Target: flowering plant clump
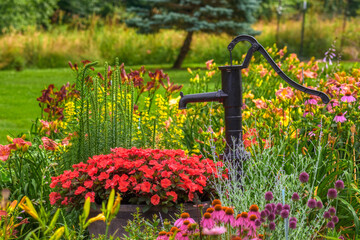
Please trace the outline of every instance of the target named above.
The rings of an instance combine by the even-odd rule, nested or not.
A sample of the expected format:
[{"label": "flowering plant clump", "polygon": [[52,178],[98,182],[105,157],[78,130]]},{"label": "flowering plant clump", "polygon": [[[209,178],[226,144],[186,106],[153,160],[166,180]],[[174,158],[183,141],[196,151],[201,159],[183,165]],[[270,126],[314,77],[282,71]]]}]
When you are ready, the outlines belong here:
[{"label": "flowering plant clump", "polygon": [[84,201],[89,196],[93,202],[97,199],[101,200],[106,198],[112,188],[122,194],[123,202],[128,202],[138,204],[146,204],[150,206],[159,205],[166,207],[170,207],[177,203],[197,200],[209,199],[212,189],[207,185],[208,181],[213,181],[221,175],[227,178],[225,169],[218,169],[222,167],[222,162],[215,163],[211,160],[194,155],[189,157],[181,150],[138,149],[134,147],[130,149],[119,148],[113,149],[111,153],[107,155],[98,155],[91,158],[85,163],[81,163],[73,165],[73,170],[66,171],[62,174],[53,178],[50,187],[57,191],[50,193],[50,200],[51,204],[71,205],[77,205]]},{"label": "flowering plant clump", "polygon": [[[260,211],[258,206],[254,204],[250,206],[249,210],[235,214],[234,208],[222,206],[220,200],[216,199],[213,202],[211,207],[207,209],[199,223],[197,223],[190,217],[188,213],[182,213],[181,218],[175,221],[174,226],[177,230],[166,234],[160,231],[158,239],[185,239],[194,239],[201,234],[210,237],[223,235],[227,239],[265,239],[267,235],[271,237],[271,233],[276,227],[275,221],[278,214],[280,219],[288,219],[289,217],[290,206],[285,204],[284,206],[280,203],[276,205],[274,204],[268,204],[264,210]],[[297,220],[295,217],[292,217],[289,224],[290,229],[295,229]]]}]

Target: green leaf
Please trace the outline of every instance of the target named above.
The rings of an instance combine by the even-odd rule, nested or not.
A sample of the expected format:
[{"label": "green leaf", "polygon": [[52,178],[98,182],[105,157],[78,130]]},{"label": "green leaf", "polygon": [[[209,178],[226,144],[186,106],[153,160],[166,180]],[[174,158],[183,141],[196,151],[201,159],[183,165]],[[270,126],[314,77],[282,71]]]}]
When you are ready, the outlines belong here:
[{"label": "green leaf", "polygon": [[142,210],[143,213],[147,212],[151,207],[151,205],[147,205],[143,207]]},{"label": "green leaf", "polygon": [[165,205],[163,208],[162,206],[162,213],[163,211],[166,215],[168,213],[168,209]]},{"label": "green leaf", "polygon": [[356,212],[351,204],[349,203],[345,200],[341,198],[338,198],[338,200],[342,202],[348,209],[349,211],[353,216],[353,218],[355,226],[355,235],[358,235],[359,233],[359,219]]}]

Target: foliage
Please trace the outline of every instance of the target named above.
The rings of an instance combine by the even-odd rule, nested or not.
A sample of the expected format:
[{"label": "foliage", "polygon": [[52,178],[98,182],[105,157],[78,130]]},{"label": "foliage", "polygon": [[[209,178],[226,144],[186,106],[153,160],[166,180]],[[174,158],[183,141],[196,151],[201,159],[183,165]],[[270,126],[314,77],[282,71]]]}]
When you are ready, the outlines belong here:
[{"label": "foliage", "polygon": [[62,10],[67,14],[71,16],[75,15],[84,18],[91,16],[93,14],[99,15],[102,17],[106,17],[106,16],[114,14],[116,9],[115,8],[119,7],[122,5],[121,1],[111,0],[101,0],[103,1],[98,0],[94,0],[90,1],[82,0],[73,1],[69,0],[58,0],[58,6],[60,10]]},{"label": "foliage", "polygon": [[5,240],[16,239],[20,236],[22,235],[22,230],[24,229],[19,229],[21,225],[29,223],[27,218],[24,219],[20,221],[21,217],[19,217],[20,213],[19,209],[17,205],[17,200],[15,200],[11,202],[8,200],[10,195],[10,191],[7,189],[2,189],[1,193],[0,206],[0,238]]},{"label": "foliage", "polygon": [[112,154],[94,156],[85,163],[81,163],[73,165],[74,171],[66,171],[62,174],[53,178],[50,187],[55,189],[50,195],[50,200],[51,204],[58,204],[70,206],[75,206],[84,201],[85,198],[90,197],[92,202],[96,201],[99,203],[106,198],[110,189],[116,189],[117,192],[121,192],[125,202],[129,202],[135,204],[146,204],[149,208],[157,205],[162,206],[162,211],[167,212],[167,208],[171,207],[178,203],[203,200],[209,197],[212,189],[207,186],[208,181],[212,181],[218,178],[217,172],[219,167],[220,175],[222,175],[221,162],[215,163],[211,160],[207,159],[203,159],[199,156],[187,157],[183,150],[162,150],[142,149],[130,148],[132,149],[117,148],[112,150]]},{"label": "foliage", "polygon": [[[172,30],[163,30],[158,33],[149,35],[141,35],[123,25],[106,25],[102,27],[91,26],[85,30],[65,30],[60,27],[55,27],[49,31],[26,31],[22,33],[14,33],[1,36],[0,41],[1,50],[0,55],[0,69],[14,69],[17,65],[21,68],[66,68],[66,61],[79,62],[84,59],[97,60],[103,63],[107,61],[113,66],[115,62],[115,58],[119,56],[119,61],[131,65],[142,65],[172,63],[176,60],[177,55],[182,43],[180,39],[184,39],[184,32]],[[359,53],[359,19],[355,18],[350,20],[344,33],[340,27],[342,23],[340,17],[331,21],[315,15],[310,17],[306,24],[306,29],[304,41],[304,55],[308,60],[313,55],[319,60],[335,40],[345,34],[342,60],[348,59],[357,60]],[[226,50],[226,45],[232,40],[232,36],[225,34],[194,33],[191,49],[184,62],[188,67],[190,63],[202,63],[212,58],[216,62],[222,64],[228,61],[229,57]],[[295,20],[291,19],[281,24],[278,47],[288,46],[290,52],[297,52],[300,45],[300,24]],[[263,32],[256,38],[266,47],[272,46],[275,41],[276,22],[259,22],[254,24],[254,28]],[[234,54],[241,55],[241,48],[235,50]],[[335,45],[340,46],[340,40]]]},{"label": "foliage", "polygon": [[155,213],[152,219],[153,220],[148,220],[142,217],[139,208],[137,208],[137,212],[133,213],[133,220],[128,221],[128,223],[125,228],[125,230],[128,234],[128,236],[124,236],[124,239],[129,240],[150,240],[155,239],[158,232],[160,229],[165,227],[165,229],[170,227],[170,222],[166,221],[162,222]]},{"label": "foliage", "polygon": [[3,0],[0,4],[0,33],[8,32],[13,29],[20,30],[25,30],[27,26],[33,26],[42,25],[48,27],[50,22],[49,19],[52,15],[56,6],[57,0]]},{"label": "foliage", "polygon": [[[149,81],[144,82],[146,70],[143,66],[137,71],[126,72],[123,65],[114,67],[106,66],[104,75],[100,73],[96,75],[88,70],[93,67],[85,60],[83,70],[78,70],[76,65],[69,64],[77,73],[76,90],[79,94],[79,98],[65,102],[65,118],[66,130],[62,136],[68,139],[75,135],[80,136],[73,139],[74,146],[64,158],[73,163],[84,161],[94,155],[108,153],[110,149],[119,146],[129,147],[136,146],[141,147],[180,148],[179,142],[170,139],[171,137],[182,139],[181,131],[177,128],[169,128],[170,124],[181,127],[183,120],[183,116],[175,106],[172,99],[173,94],[179,91],[183,86],[170,82],[169,76],[159,69],[154,72],[148,71]],[[165,91],[164,97],[156,93],[161,86]],[[155,106],[158,110],[154,111]]]},{"label": "foliage", "polygon": [[136,16],[126,21],[127,25],[131,27],[136,27],[140,33],[153,33],[157,32],[161,29],[179,29],[187,31],[187,35],[184,41],[177,59],[174,64],[174,68],[180,68],[185,57],[191,46],[192,36],[193,32],[200,31],[204,32],[227,33],[233,35],[243,33],[254,34],[258,33],[252,29],[250,24],[255,22],[254,12],[259,8],[259,1],[255,0],[247,1],[240,0],[224,1],[172,1],[155,0],[151,1],[139,1],[126,1],[127,5],[129,11],[134,12]]},{"label": "foliage", "polygon": [[14,199],[20,200],[21,197],[25,195],[40,202],[44,201],[47,197],[50,190],[47,185],[51,178],[50,177],[56,170],[55,166],[59,164],[55,163],[59,159],[61,151],[49,148],[49,142],[45,139],[41,140],[37,138],[30,142],[24,140],[26,136],[24,134],[23,138],[8,138],[9,144],[7,145],[0,145],[1,151],[1,160],[5,162],[0,166],[2,175],[0,185],[0,189],[8,188],[11,192]]}]

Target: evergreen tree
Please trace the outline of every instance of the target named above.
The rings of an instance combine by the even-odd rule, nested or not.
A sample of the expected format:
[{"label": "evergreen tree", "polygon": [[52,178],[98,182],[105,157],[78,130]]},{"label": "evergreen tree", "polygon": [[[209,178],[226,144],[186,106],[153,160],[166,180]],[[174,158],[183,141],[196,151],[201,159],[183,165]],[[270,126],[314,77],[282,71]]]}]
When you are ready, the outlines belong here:
[{"label": "evergreen tree", "polygon": [[256,20],[255,14],[259,8],[260,0],[126,0],[128,10],[136,14],[134,17],[126,21],[127,25],[131,27],[136,27],[140,33],[154,33],[162,29],[174,29],[185,30],[187,33],[177,58],[172,68],[180,68],[189,50],[194,32],[198,31],[212,33],[227,33],[231,35],[248,34],[258,34],[250,27]]}]

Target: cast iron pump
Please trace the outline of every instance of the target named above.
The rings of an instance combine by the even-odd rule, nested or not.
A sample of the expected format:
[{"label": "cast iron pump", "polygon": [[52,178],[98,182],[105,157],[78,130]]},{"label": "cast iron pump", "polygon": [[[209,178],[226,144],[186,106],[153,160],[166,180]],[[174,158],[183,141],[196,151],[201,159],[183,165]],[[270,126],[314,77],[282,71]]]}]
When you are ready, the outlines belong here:
[{"label": "cast iron pump", "polygon": [[[253,54],[255,51],[259,51],[265,58],[280,77],[290,85],[296,89],[311,95],[319,96],[326,105],[330,100],[326,94],[322,92],[302,86],[291,79],[281,70],[264,48],[254,37],[247,35],[240,35],[233,39],[232,42],[227,47],[230,53],[230,61],[231,65],[218,67],[221,71],[222,89],[216,92],[193,94],[185,95],[181,92],[181,98],[179,102],[179,109],[186,109],[186,104],[194,102],[204,102],[215,101],[222,102],[225,109],[225,135],[227,146],[227,150],[232,149],[237,145],[242,143],[242,109],[241,111],[242,103],[242,85],[241,70],[248,67]],[[232,51],[236,44],[242,41],[247,41],[252,44],[248,51],[243,63],[240,65],[232,65]]]}]

